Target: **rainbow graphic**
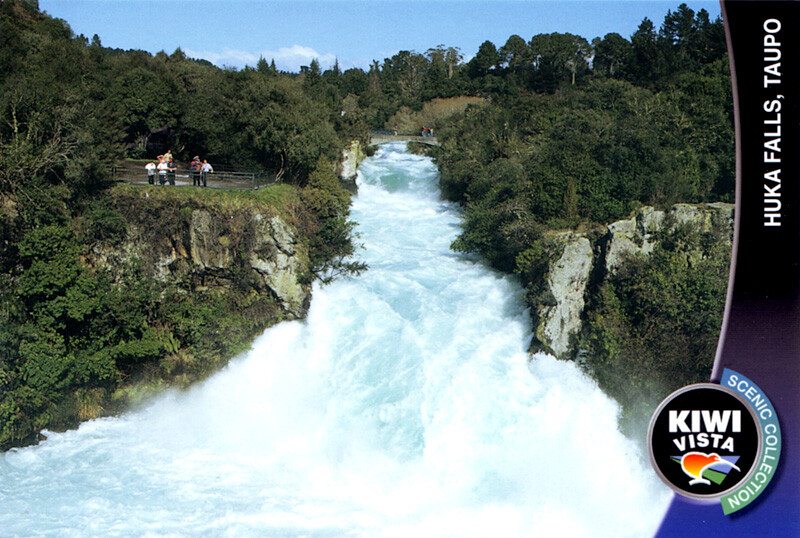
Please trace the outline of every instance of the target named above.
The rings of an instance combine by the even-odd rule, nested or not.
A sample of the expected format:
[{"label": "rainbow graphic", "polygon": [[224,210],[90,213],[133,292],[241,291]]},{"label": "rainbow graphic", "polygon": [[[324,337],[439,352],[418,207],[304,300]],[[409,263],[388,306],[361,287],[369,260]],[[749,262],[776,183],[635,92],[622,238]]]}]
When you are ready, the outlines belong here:
[{"label": "rainbow graphic", "polygon": [[718,485],[724,481],[731,469],[739,470],[736,464],[741,456],[720,456],[715,453],[708,454],[700,452],[689,452],[681,456],[671,456],[672,461],[680,464],[685,474],[690,477],[689,485],[701,483],[708,484],[712,482]]}]

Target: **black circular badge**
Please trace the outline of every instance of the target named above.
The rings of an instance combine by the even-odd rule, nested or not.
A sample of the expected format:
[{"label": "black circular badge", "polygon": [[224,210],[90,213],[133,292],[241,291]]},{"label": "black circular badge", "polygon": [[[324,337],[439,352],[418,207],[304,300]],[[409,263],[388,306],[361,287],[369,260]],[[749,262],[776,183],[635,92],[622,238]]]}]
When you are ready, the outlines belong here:
[{"label": "black circular badge", "polygon": [[666,398],[657,409],[651,420],[648,433],[648,444],[651,462],[661,479],[678,494],[697,499],[717,499],[729,492],[749,477],[760,457],[761,445],[761,433],[756,415],[749,404],[737,393],[717,384],[701,383],[681,388]]}]

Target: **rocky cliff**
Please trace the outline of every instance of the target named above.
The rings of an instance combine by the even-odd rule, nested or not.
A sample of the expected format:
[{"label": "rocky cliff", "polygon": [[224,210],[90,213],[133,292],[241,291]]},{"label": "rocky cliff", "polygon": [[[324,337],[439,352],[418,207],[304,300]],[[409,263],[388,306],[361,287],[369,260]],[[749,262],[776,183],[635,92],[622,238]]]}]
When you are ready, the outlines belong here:
[{"label": "rocky cliff", "polygon": [[[603,229],[584,233],[566,232],[551,232],[547,238],[552,253],[537,292],[531,302],[536,325],[533,349],[543,350],[563,359],[575,359],[581,354],[579,338],[585,328],[587,308],[591,294],[596,292],[606,280],[616,274],[631,257],[649,256],[661,234],[685,227],[722,242],[730,252],[733,230],[733,204],[715,203],[700,205],[678,204],[665,211],[643,206],[631,218],[615,222]],[[691,264],[694,258],[704,256],[699,244],[686,248],[687,263]]]},{"label": "rocky cliff", "polygon": [[120,185],[101,193],[75,216],[33,228],[17,241],[15,266],[0,279],[3,289],[0,322],[10,360],[0,360],[0,449],[35,442],[40,429],[60,430],[77,426],[81,421],[116,413],[169,386],[184,387],[213,373],[238,354],[247,350],[255,337],[273,324],[306,315],[313,277],[311,248],[319,222],[303,204],[300,190],[286,184],[253,191],[220,191],[183,188]]},{"label": "rocky cliff", "polygon": [[112,245],[101,243],[94,247],[88,260],[91,265],[109,271],[113,278],[120,278],[115,272],[120,267],[138,266],[145,277],[162,286],[170,286],[201,295],[213,289],[235,288],[255,294],[269,294],[277,300],[288,318],[301,318],[307,309],[310,290],[310,278],[307,252],[297,236],[297,231],[270,207],[253,204],[231,207],[219,202],[216,197],[152,197],[148,191],[123,190],[116,193],[113,203],[126,220],[126,235],[119,244]]},{"label": "rocky cliff", "polygon": [[356,178],[358,165],[360,162],[366,158],[365,149],[359,140],[352,140],[349,146],[343,149],[342,154],[342,158],[339,164],[339,176],[342,181],[349,182],[354,182]]}]

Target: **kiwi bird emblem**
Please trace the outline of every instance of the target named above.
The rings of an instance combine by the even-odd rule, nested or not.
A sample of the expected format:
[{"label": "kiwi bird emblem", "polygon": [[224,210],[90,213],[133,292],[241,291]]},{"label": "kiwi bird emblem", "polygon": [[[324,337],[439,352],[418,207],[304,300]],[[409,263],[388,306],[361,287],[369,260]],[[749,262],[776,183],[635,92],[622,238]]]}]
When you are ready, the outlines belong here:
[{"label": "kiwi bird emblem", "polygon": [[711,484],[710,481],[702,476],[706,469],[717,464],[725,464],[730,466],[738,471],[740,470],[736,465],[725,460],[715,453],[707,454],[700,452],[688,452],[681,457],[681,467],[684,473],[690,477],[689,485],[701,484]]}]

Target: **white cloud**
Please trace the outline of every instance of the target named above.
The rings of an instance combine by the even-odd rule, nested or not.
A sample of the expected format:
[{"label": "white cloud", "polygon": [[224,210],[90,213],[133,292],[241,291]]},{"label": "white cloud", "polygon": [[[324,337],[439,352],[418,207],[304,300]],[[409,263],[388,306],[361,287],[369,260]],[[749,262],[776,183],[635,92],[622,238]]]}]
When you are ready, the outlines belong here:
[{"label": "white cloud", "polygon": [[260,57],[264,57],[268,63],[274,59],[277,69],[285,71],[298,72],[301,66],[310,64],[316,58],[323,70],[332,66],[336,60],[336,56],[330,53],[322,54],[309,47],[296,44],[290,47],[281,47],[277,51],[265,50],[254,52],[223,48],[222,52],[206,51],[196,51],[188,49],[183,50],[187,56],[198,59],[205,59],[218,66],[227,66],[242,68],[247,65],[255,67]]}]

